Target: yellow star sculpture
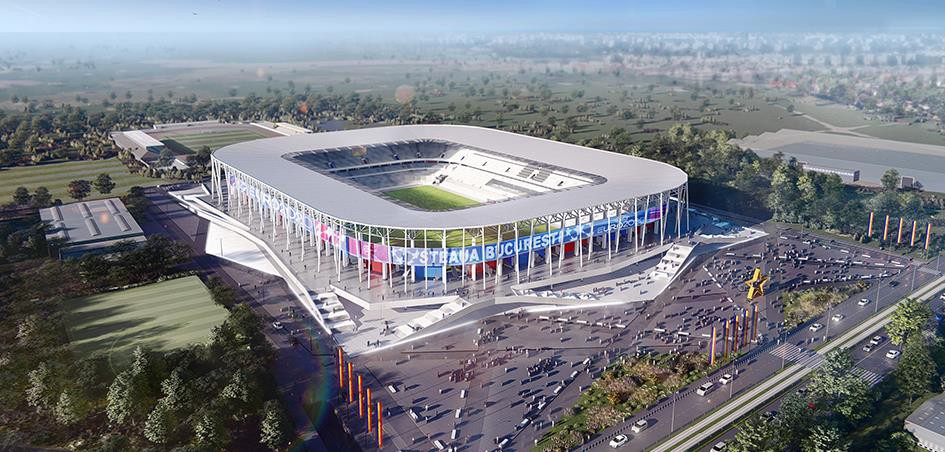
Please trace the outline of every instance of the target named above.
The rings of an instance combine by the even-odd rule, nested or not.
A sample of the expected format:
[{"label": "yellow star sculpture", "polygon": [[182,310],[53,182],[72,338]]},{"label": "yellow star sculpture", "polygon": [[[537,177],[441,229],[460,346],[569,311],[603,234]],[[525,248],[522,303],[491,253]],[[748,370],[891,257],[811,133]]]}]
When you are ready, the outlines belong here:
[{"label": "yellow star sculpture", "polygon": [[760,296],[764,296],[764,288],[769,279],[767,275],[763,275],[760,268],[756,268],[753,273],[752,278],[745,282],[749,289],[747,296],[747,300],[750,301]]}]

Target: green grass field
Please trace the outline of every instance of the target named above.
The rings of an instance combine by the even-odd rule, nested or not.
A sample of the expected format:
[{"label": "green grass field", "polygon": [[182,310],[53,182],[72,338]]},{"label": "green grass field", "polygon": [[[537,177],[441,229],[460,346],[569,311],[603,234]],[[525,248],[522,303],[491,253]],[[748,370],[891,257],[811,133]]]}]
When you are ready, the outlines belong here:
[{"label": "green grass field", "polygon": [[412,205],[421,209],[432,211],[441,211],[474,206],[480,204],[479,202],[433,186],[426,185],[392,190],[385,192],[386,195]]},{"label": "green grass field", "polygon": [[48,188],[54,199],[59,198],[66,203],[73,201],[69,196],[67,187],[70,181],[80,179],[92,181],[101,173],[108,173],[116,184],[111,194],[105,195],[99,193],[93,189],[88,199],[94,199],[118,196],[125,193],[131,186],[150,186],[168,182],[168,180],[149,178],[132,174],[128,170],[119,160],[114,159],[67,162],[25,167],[19,167],[0,170],[0,202],[5,203],[11,201],[11,196],[17,187],[24,186],[31,191],[40,186],[44,186]]},{"label": "green grass field", "polygon": [[136,346],[144,346],[156,351],[165,351],[206,340],[212,327],[221,323],[227,316],[227,310],[213,302],[209,292],[198,277],[190,276],[135,288],[69,300],[64,303],[66,323],[70,340],[75,350],[81,354],[103,353],[119,362],[128,358]]},{"label": "green grass field", "polygon": [[208,146],[212,152],[222,147],[241,142],[264,138],[265,136],[249,130],[241,129],[236,130],[195,134],[175,135],[164,137],[161,141],[177,154],[192,154],[204,146]]}]

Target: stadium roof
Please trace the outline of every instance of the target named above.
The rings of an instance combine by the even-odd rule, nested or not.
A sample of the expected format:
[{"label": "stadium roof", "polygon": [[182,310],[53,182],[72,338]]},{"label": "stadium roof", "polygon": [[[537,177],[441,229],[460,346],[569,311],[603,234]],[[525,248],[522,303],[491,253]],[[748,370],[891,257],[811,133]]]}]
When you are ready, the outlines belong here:
[{"label": "stadium roof", "polygon": [[[645,196],[677,188],[688,182],[686,173],[671,165],[646,159],[487,128],[455,125],[409,125],[371,128],[254,140],[224,147],[214,152],[214,158],[323,213],[341,219],[369,225],[416,229],[470,228],[501,224]],[[313,171],[282,157],[289,153],[363,145],[413,141],[419,140],[442,140],[605,177],[605,182],[492,204],[485,204],[460,210],[437,212],[420,211],[407,208],[330,176]]]},{"label": "stadium roof", "polygon": [[154,147],[163,147],[164,145],[162,142],[152,137],[146,133],[140,130],[129,131],[123,132],[125,136],[143,148]]},{"label": "stadium roof", "polygon": [[905,422],[905,429],[913,433],[922,443],[929,444],[934,444],[940,447],[945,447],[945,395],[938,395],[926,401],[912,413],[907,418]]}]

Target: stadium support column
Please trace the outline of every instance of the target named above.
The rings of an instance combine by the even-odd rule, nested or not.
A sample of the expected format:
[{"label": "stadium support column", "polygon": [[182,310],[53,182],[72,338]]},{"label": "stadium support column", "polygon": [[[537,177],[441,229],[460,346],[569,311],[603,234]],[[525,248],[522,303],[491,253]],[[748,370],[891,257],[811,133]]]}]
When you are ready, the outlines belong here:
[{"label": "stadium support column", "polygon": [[639,226],[638,221],[639,217],[638,212],[638,200],[635,196],[634,200],[633,215],[633,229],[634,253],[638,253],[639,249]]},{"label": "stadium support column", "polygon": [[[403,251],[404,260],[402,264],[403,268],[403,281],[404,295],[406,296],[408,292],[408,270],[410,275],[414,275],[415,273],[415,269],[409,268],[407,264],[407,245],[408,233],[405,228],[403,231],[403,241],[404,253]],[[413,247],[413,237],[411,234],[410,241],[410,246]],[[415,275],[414,279],[415,282]]]},{"label": "stadium support column", "polygon": [[681,220],[682,198],[682,187],[677,188],[676,198],[677,202],[676,217],[676,233],[677,241],[681,236]]},{"label": "stadium support column", "polygon": [[362,269],[363,265],[361,255],[362,254],[360,249],[362,241],[362,235],[360,231],[358,231],[356,237],[356,245],[355,250],[356,250],[358,265],[357,263],[358,271],[359,283],[362,283],[364,279],[363,280]]},{"label": "stadium support column", "polygon": [[645,243],[646,235],[646,231],[648,223],[649,217],[649,209],[650,195],[647,195],[644,208],[644,222],[641,239],[641,244],[646,248],[646,241]]},{"label": "stadium support column", "polygon": [[622,230],[623,223],[622,218],[622,211],[623,203],[619,203],[617,206],[616,215],[617,221],[616,236],[614,245],[613,249],[615,254],[619,252],[620,238]]},{"label": "stadium support column", "polygon": [[447,230],[443,228],[441,237],[442,247],[442,251],[441,255],[443,260],[442,269],[443,293],[444,297],[448,292],[448,286],[447,267],[448,263],[447,244],[446,237],[447,239]]},{"label": "stadium support column", "polygon": [[534,226],[535,220],[534,218],[530,220],[530,232],[527,243],[528,243],[527,249],[528,253],[527,265],[526,272],[526,280],[530,281],[531,279],[530,271],[533,265],[533,250]]},{"label": "stadium support column", "polygon": [[548,265],[548,277],[551,277],[553,274],[553,262],[551,252],[551,238],[550,215],[546,219],[546,234],[548,237],[548,244],[546,247],[545,259]]},{"label": "stadium support column", "polygon": [[496,258],[496,262],[495,287],[498,287],[500,282],[503,271],[503,264],[502,247],[501,245],[502,241],[501,224],[497,224],[497,230],[496,241],[497,245]]},{"label": "stadium support column", "polygon": [[663,191],[659,195],[659,207],[660,217],[659,221],[660,233],[660,243],[661,247],[664,244],[665,226],[664,196]]},{"label": "stadium support column", "polygon": [[558,244],[559,242],[558,270],[560,274],[561,270],[565,253],[565,237],[564,235],[566,214],[562,213],[560,218],[559,237]]},{"label": "stadium support column", "polygon": [[520,252],[519,243],[519,232],[518,234],[519,227],[519,223],[515,222],[513,227],[515,232],[514,237],[515,242],[513,247],[514,251],[514,262],[516,277],[516,284],[520,284],[520,271],[519,256]]},{"label": "stadium support column", "polygon": [[485,230],[484,225],[481,229],[481,240],[480,247],[481,245],[480,256],[480,260],[482,267],[482,287],[484,291],[487,285],[486,283],[487,279],[485,270],[486,268],[485,243]]},{"label": "stadium support column", "polygon": [[577,226],[577,255],[579,264],[579,268],[583,268],[583,225],[582,221],[583,213],[580,209],[577,212],[577,218],[576,222]]},{"label": "stadium support column", "polygon": [[461,269],[461,287],[465,287],[466,277],[466,256],[465,249],[466,241],[465,243],[466,233],[465,228],[463,228],[461,235],[460,257]]},{"label": "stadium support column", "polygon": [[607,248],[607,259],[609,263],[612,258],[612,253],[610,237],[611,235],[611,218],[610,207],[608,206],[605,213],[606,222],[606,226],[605,230],[606,235],[604,241]]},{"label": "stadium support column", "polygon": [[588,250],[587,257],[588,257],[587,261],[589,264],[593,255],[594,241],[594,232],[595,214],[594,207],[591,207],[589,215],[590,232],[589,237]]},{"label": "stadium support column", "polygon": [[390,230],[389,226],[386,230],[386,237],[387,257],[388,255],[387,261],[384,265],[384,269],[388,280],[389,289],[393,287],[393,276],[392,259],[390,251],[392,245],[390,237]]},{"label": "stadium support column", "polygon": [[337,281],[341,283],[342,261],[342,247],[345,246],[345,238],[341,231],[340,225],[338,225],[338,229],[336,231],[336,223],[334,219],[331,220],[332,226],[332,240],[334,243],[333,249],[334,253],[335,265],[337,272]]},{"label": "stadium support column", "polygon": [[322,232],[323,227],[322,218],[320,214],[313,215],[314,220],[312,226],[315,239],[316,269],[316,273],[320,273],[321,261],[321,255],[323,251]]},{"label": "stadium support column", "polygon": [[684,186],[685,194],[685,198],[686,220],[686,230],[688,234],[690,230],[690,218],[689,211],[690,207],[689,198],[688,181]]},{"label": "stadium support column", "polygon": [[423,231],[423,247],[425,255],[424,264],[424,287],[425,291],[429,292],[429,270],[431,262],[429,258],[430,256],[427,239],[427,231],[425,228]]}]

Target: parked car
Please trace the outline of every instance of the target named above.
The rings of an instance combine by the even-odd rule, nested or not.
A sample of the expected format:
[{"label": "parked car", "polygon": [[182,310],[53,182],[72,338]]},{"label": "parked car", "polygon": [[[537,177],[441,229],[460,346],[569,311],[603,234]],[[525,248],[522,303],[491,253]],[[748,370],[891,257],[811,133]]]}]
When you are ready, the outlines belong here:
[{"label": "parked car", "polygon": [[885,356],[890,359],[897,359],[901,352],[898,350],[893,349],[888,351]]},{"label": "parked car", "polygon": [[629,440],[628,436],[623,434],[619,434],[614,437],[609,443],[610,447],[615,449],[621,447],[626,444]]},{"label": "parked car", "polygon": [[726,373],[719,379],[719,383],[723,385],[725,385],[732,381],[734,377],[733,376],[732,374]]},{"label": "parked car", "polygon": [[714,385],[715,384],[711,382],[707,382],[699,387],[696,392],[700,396],[704,396],[709,393],[713,389]]},{"label": "parked car", "polygon": [[811,325],[810,324],[809,330],[812,332],[816,332],[823,328],[823,325],[819,323],[815,323]]},{"label": "parked car", "polygon": [[639,419],[641,420],[636,421],[631,428],[632,432],[635,433],[639,433],[648,427],[648,421],[645,419]]},{"label": "parked car", "polygon": [[878,336],[874,336],[871,338],[869,343],[874,346],[879,344],[885,339],[881,336],[877,335]]},{"label": "parked car", "polygon": [[724,441],[720,441],[714,445],[710,451],[711,452],[722,452],[726,450],[727,448],[727,443]]},{"label": "parked car", "polygon": [[863,351],[868,353],[872,351],[873,349],[873,345],[869,344],[867,344],[862,347],[862,349]]}]

